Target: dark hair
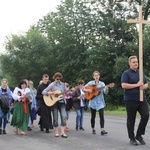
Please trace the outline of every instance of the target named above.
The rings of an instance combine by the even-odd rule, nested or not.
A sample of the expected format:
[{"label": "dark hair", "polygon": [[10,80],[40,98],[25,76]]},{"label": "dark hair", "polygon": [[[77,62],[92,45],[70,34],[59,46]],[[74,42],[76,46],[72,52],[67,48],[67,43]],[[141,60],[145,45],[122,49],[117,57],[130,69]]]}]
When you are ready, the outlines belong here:
[{"label": "dark hair", "polygon": [[49,78],[49,75],[47,74],[43,74],[42,78],[43,78],[46,77],[44,78]]},{"label": "dark hair", "polygon": [[27,87],[27,84],[25,80],[21,80],[18,85],[18,86],[20,89],[22,84],[26,84]]},{"label": "dark hair", "polygon": [[83,81],[85,80],[79,80],[78,83],[78,85],[86,83]]},{"label": "dark hair", "polygon": [[54,81],[58,76],[61,80],[63,78],[62,74],[60,72],[56,72],[53,76]]}]

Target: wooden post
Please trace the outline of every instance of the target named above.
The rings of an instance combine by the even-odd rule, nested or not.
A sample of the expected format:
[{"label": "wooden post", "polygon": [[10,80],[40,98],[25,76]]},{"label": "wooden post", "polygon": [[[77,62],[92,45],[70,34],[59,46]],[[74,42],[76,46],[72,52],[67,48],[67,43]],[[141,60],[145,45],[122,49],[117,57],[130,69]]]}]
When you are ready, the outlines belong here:
[{"label": "wooden post", "polygon": [[[138,20],[132,19],[127,20],[127,23],[138,23],[139,25],[139,80],[143,81],[143,40],[142,25],[145,24],[150,24],[150,21],[143,20],[142,13],[142,6],[139,6],[139,18]],[[140,90],[140,101],[143,101],[143,90]]]}]

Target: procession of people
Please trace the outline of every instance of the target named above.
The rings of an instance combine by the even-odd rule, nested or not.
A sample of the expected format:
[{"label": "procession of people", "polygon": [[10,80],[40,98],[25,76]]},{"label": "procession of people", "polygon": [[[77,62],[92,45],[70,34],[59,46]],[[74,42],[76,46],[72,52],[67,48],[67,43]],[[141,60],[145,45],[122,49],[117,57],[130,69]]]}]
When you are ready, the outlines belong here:
[{"label": "procession of people", "polygon": [[[9,88],[8,82],[5,78],[1,80],[0,93],[0,134],[7,134],[7,125],[10,113],[11,112],[10,124],[13,128],[14,134],[20,134],[23,136],[27,134],[35,126],[34,120],[39,119],[38,125],[41,132],[50,133],[50,130],[54,129],[54,137],[68,138],[67,132],[70,132],[68,124],[69,120],[69,114],[72,108],[76,113],[76,117],[74,123],[74,129],[77,131],[81,130],[85,132],[84,123],[84,112],[86,104],[86,101],[88,101],[88,105],[90,112],[91,120],[89,120],[92,134],[101,133],[101,136],[104,136],[108,134],[108,130],[105,129],[105,122],[104,111],[106,104],[104,95],[109,93],[109,87],[111,86],[105,84],[104,82],[100,80],[100,71],[94,71],[92,75],[93,78],[94,79],[86,83],[82,79],[78,81],[76,86],[72,87],[67,83],[62,81],[63,76],[60,72],[56,72],[52,77],[53,81],[50,81],[50,78],[48,74],[43,74],[42,79],[39,83],[37,89],[33,86],[34,84],[32,80],[23,79],[19,82],[17,88],[16,86],[12,92]],[[136,56],[131,56],[129,59],[129,64],[130,68],[122,74],[121,79],[121,85],[124,91],[124,99],[127,112],[127,130],[131,145],[138,145],[138,141],[143,145],[147,144],[146,143],[141,135],[144,135],[149,118],[148,104],[146,98],[145,90],[148,86],[147,80],[145,75],[143,81],[139,81],[138,61]],[[136,115],[136,111],[140,113],[141,118],[140,123],[136,135],[134,133],[134,128]],[[95,131],[95,124],[96,112],[98,112],[99,118],[99,131]],[[142,89],[144,94],[144,100],[141,102],[139,98],[139,89]],[[59,121],[59,116],[60,118],[60,124]],[[60,132],[59,129],[59,124],[60,126]]]}]

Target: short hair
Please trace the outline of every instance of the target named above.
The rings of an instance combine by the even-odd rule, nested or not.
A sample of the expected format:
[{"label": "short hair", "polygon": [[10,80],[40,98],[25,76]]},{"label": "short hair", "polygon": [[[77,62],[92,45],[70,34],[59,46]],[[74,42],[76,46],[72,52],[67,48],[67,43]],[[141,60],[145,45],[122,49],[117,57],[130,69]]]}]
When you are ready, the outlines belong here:
[{"label": "short hair", "polygon": [[8,80],[5,78],[4,77],[1,81],[1,83],[4,81],[8,83]]},{"label": "short hair", "polygon": [[28,84],[34,85],[33,81],[30,80],[29,79]]},{"label": "short hair", "polygon": [[78,85],[86,83],[83,81],[85,80],[79,80],[78,83]]},{"label": "short hair", "polygon": [[93,73],[93,77],[95,73],[98,73],[100,76],[100,72],[98,71],[94,71]]},{"label": "short hair", "polygon": [[53,76],[54,81],[58,76],[61,80],[63,78],[62,74],[60,72],[56,72]]},{"label": "short hair", "polygon": [[138,57],[136,56],[130,56],[128,59],[129,63],[132,59],[136,59]]},{"label": "short hair", "polygon": [[21,85],[24,84],[26,84],[27,87],[27,82],[25,80],[21,80],[18,85],[18,86],[21,90]]},{"label": "short hair", "polygon": [[47,74],[43,74],[42,79],[45,78],[49,78],[49,75]]}]

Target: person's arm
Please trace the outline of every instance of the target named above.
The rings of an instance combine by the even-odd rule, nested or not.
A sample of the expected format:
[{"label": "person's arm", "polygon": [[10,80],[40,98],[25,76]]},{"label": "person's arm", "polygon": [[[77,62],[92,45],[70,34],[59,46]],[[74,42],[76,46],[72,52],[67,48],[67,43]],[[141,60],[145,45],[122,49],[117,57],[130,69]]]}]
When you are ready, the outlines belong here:
[{"label": "person's arm", "polygon": [[131,89],[139,87],[143,86],[142,87],[144,86],[145,88],[146,86],[145,87],[143,81],[139,81],[138,83],[134,84],[126,83],[122,83],[121,85],[123,89]]},{"label": "person's arm", "polygon": [[21,96],[18,95],[19,89],[17,86],[14,90],[14,92],[12,94],[13,99],[16,101],[19,100],[17,101],[21,101]]},{"label": "person's arm", "polygon": [[56,92],[52,91],[53,83],[51,83],[48,87],[43,90],[42,93],[44,95],[54,95],[55,93]]}]

